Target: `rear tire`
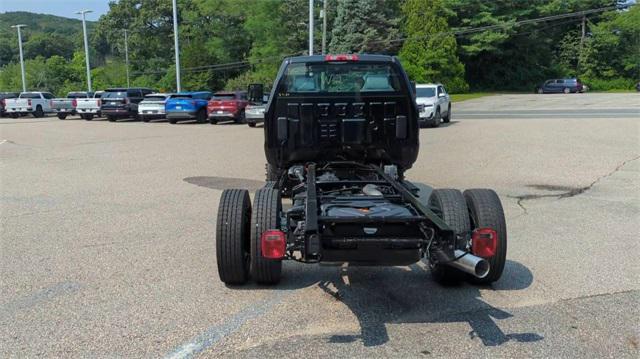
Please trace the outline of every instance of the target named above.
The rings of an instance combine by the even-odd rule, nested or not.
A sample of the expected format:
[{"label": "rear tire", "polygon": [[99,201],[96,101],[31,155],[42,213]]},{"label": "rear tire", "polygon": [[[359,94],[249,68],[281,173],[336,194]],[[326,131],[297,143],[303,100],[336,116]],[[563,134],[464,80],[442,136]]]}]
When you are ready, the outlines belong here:
[{"label": "rear tire", "polygon": [[175,124],[177,123],[177,119],[173,118],[171,118],[170,120],[169,118],[169,123],[171,124]]},{"label": "rear tire", "polygon": [[107,116],[108,121],[111,122],[115,122],[116,120],[116,118],[112,116]]},{"label": "rear tire", "polygon": [[449,123],[451,118],[451,104],[449,104],[448,107],[447,113],[446,117],[442,117],[442,119],[444,123]]},{"label": "rear tire", "polygon": [[218,214],[216,228],[216,254],[218,273],[221,281],[227,284],[233,285],[245,284],[249,278],[250,248],[251,216],[251,204],[248,190],[238,189],[228,189],[223,191],[219,204]]},{"label": "rear tire", "polygon": [[209,121],[211,125],[213,125],[217,124],[218,120],[217,122],[217,119],[213,118],[210,118]]},{"label": "rear tire", "polygon": [[490,269],[488,275],[483,278],[468,276],[470,282],[484,285],[492,283],[498,280],[502,275],[506,261],[507,245],[507,234],[506,223],[503,208],[500,200],[497,194],[492,189],[472,189],[464,191],[464,193],[471,221],[471,228],[473,229],[485,227],[494,229],[497,234],[497,243],[496,254],[492,257],[487,259],[490,264]]},{"label": "rear tire", "polygon": [[281,280],[282,264],[282,260],[267,259],[262,256],[261,249],[261,236],[264,231],[279,228],[279,215],[281,208],[280,194],[277,189],[269,188],[262,188],[255,192],[254,203],[254,207],[251,218],[251,275],[256,282],[262,284],[276,284]]},{"label": "rear tire", "polygon": [[563,91],[564,94],[568,94],[572,91],[568,88],[564,88]]},{"label": "rear tire", "polygon": [[66,114],[57,114],[58,119],[63,120],[65,120],[67,116]]},{"label": "rear tire", "polygon": [[256,122],[248,122],[248,126],[254,128],[252,127],[256,127]]},{"label": "rear tire", "polygon": [[146,116],[142,116],[140,117],[143,122],[148,123],[150,120],[150,118]]},{"label": "rear tire", "polygon": [[[465,244],[468,240],[471,226],[466,202],[462,192],[456,189],[435,189],[432,193],[429,202],[429,207],[454,230],[457,236],[462,238],[456,244],[456,249],[464,250]],[[429,265],[433,279],[437,282],[444,285],[453,284],[458,282],[464,279],[464,273],[458,269],[442,264],[435,264],[430,261]]]},{"label": "rear tire", "polygon": [[93,115],[91,114],[87,114],[89,115],[83,115],[83,118],[88,121],[91,121],[93,119]]},{"label": "rear tire", "polygon": [[33,116],[36,118],[40,118],[44,116],[44,112],[41,106],[39,105],[37,105],[36,110],[33,112]]}]

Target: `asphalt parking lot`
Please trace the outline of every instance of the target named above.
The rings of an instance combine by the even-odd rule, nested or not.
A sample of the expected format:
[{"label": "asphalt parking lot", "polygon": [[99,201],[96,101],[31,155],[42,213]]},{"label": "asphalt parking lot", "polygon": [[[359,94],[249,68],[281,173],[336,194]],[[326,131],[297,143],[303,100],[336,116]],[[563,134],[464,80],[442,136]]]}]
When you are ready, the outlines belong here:
[{"label": "asphalt parking lot", "polygon": [[424,263],[403,267],[334,267],[285,263],[283,281],[276,287],[249,286],[228,289],[218,280],[215,259],[215,219],[221,190],[229,187],[259,188],[264,178],[263,131],[242,125],[177,124],[46,118],[0,119],[0,357],[188,357],[193,356],[312,357],[638,357],[640,348],[640,244],[640,94],[504,95],[487,97],[454,104],[452,122],[439,128],[421,130],[421,155],[407,178],[437,187],[469,188],[492,187],[500,194],[506,212],[509,235],[508,261],[503,278],[490,287],[471,286],[441,287],[431,280]]}]

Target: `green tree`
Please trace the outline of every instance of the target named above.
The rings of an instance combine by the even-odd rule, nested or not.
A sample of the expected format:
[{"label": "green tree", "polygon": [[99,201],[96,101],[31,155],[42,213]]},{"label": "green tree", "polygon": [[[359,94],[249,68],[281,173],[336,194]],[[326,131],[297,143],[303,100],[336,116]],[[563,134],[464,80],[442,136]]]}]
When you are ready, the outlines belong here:
[{"label": "green tree", "polygon": [[399,7],[397,1],[369,0],[334,0],[337,4],[336,18],[333,23],[332,36],[329,48],[331,53],[396,53],[398,42],[393,41],[399,37],[398,24]]},{"label": "green tree", "polygon": [[637,5],[626,11],[611,13],[607,15],[606,20],[590,27],[591,36],[587,38],[581,64],[581,75],[587,84],[597,90],[606,90],[618,88],[624,88],[631,89],[640,76],[640,9]]},{"label": "green tree", "polygon": [[405,33],[407,37],[398,55],[411,79],[419,83],[432,82],[441,82],[447,86],[451,92],[463,92],[468,90],[468,86],[464,79],[464,66],[457,57],[457,45],[455,37],[449,31],[442,0],[407,0],[402,8],[405,19]]}]

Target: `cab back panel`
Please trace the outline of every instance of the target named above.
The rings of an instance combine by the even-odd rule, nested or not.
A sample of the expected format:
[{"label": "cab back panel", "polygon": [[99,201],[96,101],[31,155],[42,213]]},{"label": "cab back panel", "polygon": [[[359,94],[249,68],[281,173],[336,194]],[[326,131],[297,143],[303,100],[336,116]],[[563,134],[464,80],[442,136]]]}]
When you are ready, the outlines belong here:
[{"label": "cab back panel", "polygon": [[265,128],[266,140],[265,149],[269,163],[284,169],[290,164],[308,161],[327,161],[344,160],[390,164],[395,164],[404,169],[410,168],[418,155],[418,125],[410,97],[399,94],[390,95],[376,94],[369,94],[358,96],[332,96],[312,95],[278,97],[274,110],[269,116]]}]

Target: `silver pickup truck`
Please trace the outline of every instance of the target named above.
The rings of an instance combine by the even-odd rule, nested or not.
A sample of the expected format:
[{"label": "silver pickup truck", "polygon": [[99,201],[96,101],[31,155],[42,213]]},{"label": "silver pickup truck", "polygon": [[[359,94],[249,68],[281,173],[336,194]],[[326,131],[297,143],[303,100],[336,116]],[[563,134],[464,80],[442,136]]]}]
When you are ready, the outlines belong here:
[{"label": "silver pickup truck", "polygon": [[58,98],[52,99],[50,104],[52,112],[56,114],[59,119],[64,120],[68,116],[76,114],[77,99],[84,99],[93,97],[93,92],[69,92],[65,98]]},{"label": "silver pickup truck", "polygon": [[76,99],[76,113],[83,119],[87,120],[91,120],[95,117],[101,117],[100,109],[102,104],[101,97],[104,91],[96,91],[91,98],[80,98]]}]

